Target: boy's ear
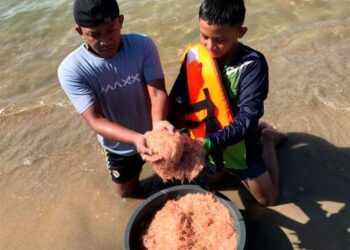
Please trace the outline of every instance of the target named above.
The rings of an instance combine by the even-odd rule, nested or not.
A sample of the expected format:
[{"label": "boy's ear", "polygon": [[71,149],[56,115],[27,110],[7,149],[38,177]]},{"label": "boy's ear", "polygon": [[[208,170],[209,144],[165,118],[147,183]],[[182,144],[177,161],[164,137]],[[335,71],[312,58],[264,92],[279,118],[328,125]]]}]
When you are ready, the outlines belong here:
[{"label": "boy's ear", "polygon": [[120,27],[122,28],[123,27],[124,19],[124,15],[121,15],[117,18],[119,18]]},{"label": "boy's ear", "polygon": [[241,38],[247,33],[248,29],[247,27],[241,27],[239,34],[239,38]]},{"label": "boy's ear", "polygon": [[82,30],[80,26],[76,26],[75,29],[75,30],[81,37],[82,33]]}]

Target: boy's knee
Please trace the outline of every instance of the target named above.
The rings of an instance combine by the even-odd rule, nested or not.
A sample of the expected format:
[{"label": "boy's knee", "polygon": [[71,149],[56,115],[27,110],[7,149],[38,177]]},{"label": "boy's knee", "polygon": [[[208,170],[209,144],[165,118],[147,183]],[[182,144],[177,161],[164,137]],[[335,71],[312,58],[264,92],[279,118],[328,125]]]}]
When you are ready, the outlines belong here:
[{"label": "boy's knee", "polygon": [[269,206],[273,206],[275,204],[275,200],[270,199],[266,198],[265,200],[265,198],[263,199],[256,200],[258,201],[260,205],[267,207]]},{"label": "boy's knee", "polygon": [[261,205],[266,207],[275,205],[277,200],[277,193],[275,192],[273,193],[272,193],[268,195],[266,195],[262,197],[257,198],[258,203],[261,204]]}]

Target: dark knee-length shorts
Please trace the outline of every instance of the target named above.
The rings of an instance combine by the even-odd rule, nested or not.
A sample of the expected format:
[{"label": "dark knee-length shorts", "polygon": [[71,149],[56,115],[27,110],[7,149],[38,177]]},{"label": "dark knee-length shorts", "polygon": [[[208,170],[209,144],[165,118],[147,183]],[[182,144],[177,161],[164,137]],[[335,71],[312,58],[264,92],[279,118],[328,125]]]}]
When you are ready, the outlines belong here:
[{"label": "dark knee-length shorts", "polygon": [[145,162],[141,157],[139,154],[137,154],[130,156],[124,156],[113,153],[107,150],[105,150],[105,154],[106,158],[107,166],[109,168],[110,172],[113,182],[120,184],[125,183],[129,181],[135,177],[140,175],[143,166]]}]

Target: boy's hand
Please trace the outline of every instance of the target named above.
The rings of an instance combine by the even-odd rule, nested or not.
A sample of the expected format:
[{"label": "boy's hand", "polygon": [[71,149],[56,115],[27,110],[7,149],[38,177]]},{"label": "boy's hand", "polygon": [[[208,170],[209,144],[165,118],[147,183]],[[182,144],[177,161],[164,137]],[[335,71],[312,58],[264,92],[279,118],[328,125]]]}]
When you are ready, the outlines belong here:
[{"label": "boy's hand", "polygon": [[155,153],[151,155],[145,154],[141,154],[142,159],[145,161],[152,163],[156,163],[162,161],[163,159],[162,157]]},{"label": "boy's hand", "polygon": [[165,120],[163,120],[161,121],[155,122],[153,126],[153,130],[157,131],[164,130],[165,130],[171,133],[172,135],[175,131],[175,127],[169,122]]},{"label": "boy's hand", "polygon": [[209,153],[213,151],[214,150],[214,146],[211,140],[207,138],[200,138],[199,140],[201,141],[204,147],[206,152]]},{"label": "boy's hand", "polygon": [[134,143],[139,154],[142,155],[151,155],[152,153],[151,149],[149,149],[147,145],[146,139],[143,134],[138,134],[136,138]]},{"label": "boy's hand", "polygon": [[158,155],[158,154],[154,152],[148,147],[147,142],[144,136],[145,135],[139,134],[141,135],[138,135],[135,141],[135,145],[137,149],[138,153],[139,153],[143,160],[153,163],[162,160],[162,157]]}]

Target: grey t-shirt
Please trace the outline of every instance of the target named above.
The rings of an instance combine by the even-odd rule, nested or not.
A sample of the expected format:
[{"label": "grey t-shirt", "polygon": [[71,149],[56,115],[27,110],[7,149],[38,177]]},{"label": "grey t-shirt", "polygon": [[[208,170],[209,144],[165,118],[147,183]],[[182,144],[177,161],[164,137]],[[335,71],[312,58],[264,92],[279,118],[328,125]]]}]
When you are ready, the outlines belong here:
[{"label": "grey t-shirt", "polygon": [[[97,101],[101,107],[104,117],[109,120],[136,131],[143,133],[151,129],[151,114],[149,97],[147,93],[147,87],[146,82],[164,78],[157,48],[151,39],[145,35],[133,34],[125,34],[121,36],[121,48],[113,58],[109,59],[105,59],[97,56],[90,52],[82,45],[65,58],[58,68],[58,75],[60,83],[64,91],[73,104],[78,113],[82,113]],[[112,152],[122,155],[132,155],[136,153],[136,149],[134,145],[111,140],[98,135],[97,137],[102,146]]]}]

